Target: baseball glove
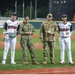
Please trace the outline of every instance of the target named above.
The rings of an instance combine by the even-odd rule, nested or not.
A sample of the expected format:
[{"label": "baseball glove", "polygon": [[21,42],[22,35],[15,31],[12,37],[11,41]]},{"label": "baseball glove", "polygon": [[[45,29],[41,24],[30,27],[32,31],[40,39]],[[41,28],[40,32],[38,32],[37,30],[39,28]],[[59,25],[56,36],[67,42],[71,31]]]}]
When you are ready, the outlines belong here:
[{"label": "baseball glove", "polygon": [[15,38],[17,36],[13,33],[9,33],[9,38]]}]

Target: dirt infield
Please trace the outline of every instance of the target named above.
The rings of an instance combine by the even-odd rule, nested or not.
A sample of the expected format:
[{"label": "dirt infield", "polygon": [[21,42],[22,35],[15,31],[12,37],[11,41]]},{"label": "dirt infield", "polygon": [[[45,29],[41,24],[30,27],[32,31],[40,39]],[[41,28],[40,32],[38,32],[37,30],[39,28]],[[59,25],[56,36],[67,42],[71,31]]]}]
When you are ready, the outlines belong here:
[{"label": "dirt infield", "polygon": [[38,69],[26,70],[6,70],[2,71],[4,70],[0,71],[0,74],[75,74],[75,67],[70,67],[68,68],[50,68]]}]

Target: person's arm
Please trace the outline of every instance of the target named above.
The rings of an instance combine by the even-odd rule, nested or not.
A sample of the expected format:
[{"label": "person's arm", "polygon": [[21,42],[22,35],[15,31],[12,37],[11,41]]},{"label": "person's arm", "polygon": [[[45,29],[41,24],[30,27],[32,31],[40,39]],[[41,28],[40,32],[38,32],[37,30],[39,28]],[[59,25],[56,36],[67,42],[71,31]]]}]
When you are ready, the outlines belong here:
[{"label": "person's arm", "polygon": [[54,32],[57,31],[58,31],[58,26],[56,22],[54,22]]},{"label": "person's arm", "polygon": [[72,24],[70,27],[71,36],[73,32]]},{"label": "person's arm", "polygon": [[44,27],[42,22],[40,29],[40,36],[39,34],[40,39],[43,39],[43,35]]},{"label": "person's arm", "polygon": [[32,35],[35,34],[35,29],[33,25],[32,28],[32,34],[31,32]]},{"label": "person's arm", "polygon": [[60,28],[58,24],[58,33],[60,33]]},{"label": "person's arm", "polygon": [[17,28],[17,36],[19,33],[20,23]]},{"label": "person's arm", "polygon": [[42,23],[40,28],[40,32],[39,37],[41,40],[42,43],[44,40],[44,23]]},{"label": "person's arm", "polygon": [[4,26],[3,29],[4,27],[3,34],[3,42],[5,39],[6,32],[7,30],[7,23],[5,22]]},{"label": "person's arm", "polygon": [[26,33],[23,31],[23,23],[21,26],[20,24],[19,31],[18,30],[19,34],[21,34],[22,35]]},{"label": "person's arm", "polygon": [[71,24],[70,30],[72,33],[73,29],[72,26]]},{"label": "person's arm", "polygon": [[7,30],[7,23],[5,22],[4,26],[4,30]]}]

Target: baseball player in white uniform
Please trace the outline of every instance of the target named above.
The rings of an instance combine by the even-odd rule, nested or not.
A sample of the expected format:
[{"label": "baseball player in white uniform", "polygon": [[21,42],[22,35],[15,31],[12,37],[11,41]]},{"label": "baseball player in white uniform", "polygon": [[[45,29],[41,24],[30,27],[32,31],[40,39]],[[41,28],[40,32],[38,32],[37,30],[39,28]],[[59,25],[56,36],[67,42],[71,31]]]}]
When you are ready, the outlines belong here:
[{"label": "baseball player in white uniform", "polygon": [[14,11],[11,15],[11,19],[10,19],[5,22],[4,29],[4,33],[3,31],[4,35],[4,50],[3,57],[2,64],[6,64],[6,60],[9,48],[10,46],[11,52],[11,64],[16,64],[16,62],[14,60],[15,56],[15,52],[16,42],[16,35],[18,34],[19,26],[20,26],[18,22],[16,21],[17,17],[16,13]]},{"label": "baseball player in white uniform", "polygon": [[60,46],[61,52],[60,54],[61,62],[59,63],[64,64],[65,60],[64,55],[65,57],[65,46],[67,51],[69,64],[73,64],[71,52],[71,38],[70,38],[73,30],[72,27],[71,23],[69,22],[67,22],[67,16],[68,15],[64,14],[62,16],[62,23],[61,21],[58,25],[58,28],[60,36],[60,40],[59,38],[60,42]]}]

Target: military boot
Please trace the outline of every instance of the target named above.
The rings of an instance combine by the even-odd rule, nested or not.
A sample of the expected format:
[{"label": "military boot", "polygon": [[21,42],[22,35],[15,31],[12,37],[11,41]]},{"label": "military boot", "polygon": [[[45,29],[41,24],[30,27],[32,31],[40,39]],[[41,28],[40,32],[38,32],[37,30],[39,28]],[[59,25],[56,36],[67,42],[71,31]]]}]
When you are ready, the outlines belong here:
[{"label": "military boot", "polygon": [[40,64],[40,63],[34,60],[33,62],[32,60],[32,64],[36,65]]},{"label": "military boot", "polygon": [[47,61],[43,61],[42,64],[45,64],[43,65],[47,64]]},{"label": "military boot", "polygon": [[51,64],[55,64],[56,63],[52,60],[51,59]]},{"label": "military boot", "polygon": [[28,62],[26,61],[24,61],[23,64],[28,65]]}]

